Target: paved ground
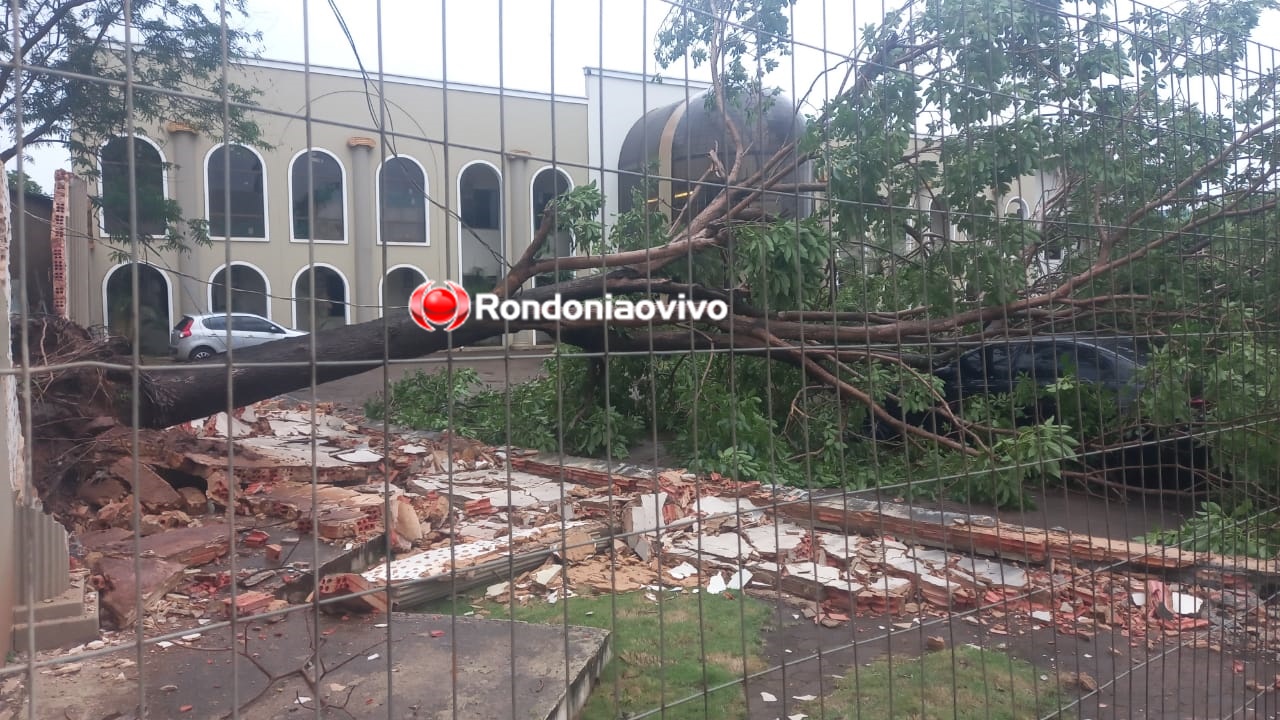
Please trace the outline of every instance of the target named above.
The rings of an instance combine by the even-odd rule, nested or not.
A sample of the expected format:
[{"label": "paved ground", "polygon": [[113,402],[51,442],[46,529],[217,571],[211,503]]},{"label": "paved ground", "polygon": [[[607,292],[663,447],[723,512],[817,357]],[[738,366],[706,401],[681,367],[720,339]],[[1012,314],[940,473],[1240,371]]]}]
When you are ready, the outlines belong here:
[{"label": "paved ground", "polygon": [[[311,608],[303,607],[277,623],[253,622],[247,627],[239,625],[240,643],[232,643],[230,628],[201,633],[197,639],[167,647],[147,646],[141,667],[120,665],[138,657],[133,646],[84,662],[75,671],[38,675],[34,698],[36,719],[121,720],[135,716],[140,678],[151,718],[196,718],[207,720],[230,716],[233,697],[241,700],[240,717],[279,720],[308,717],[337,718],[417,718],[435,720],[543,719],[574,716],[611,652],[606,629],[564,628],[502,621],[409,614],[349,618],[322,617],[318,629],[311,626]],[[338,707],[317,713],[316,689],[325,702]],[[303,678],[319,676],[311,688]],[[231,647],[239,648],[233,668]],[[318,655],[313,649],[313,638],[319,638]],[[26,707],[16,717],[27,717]]]}]

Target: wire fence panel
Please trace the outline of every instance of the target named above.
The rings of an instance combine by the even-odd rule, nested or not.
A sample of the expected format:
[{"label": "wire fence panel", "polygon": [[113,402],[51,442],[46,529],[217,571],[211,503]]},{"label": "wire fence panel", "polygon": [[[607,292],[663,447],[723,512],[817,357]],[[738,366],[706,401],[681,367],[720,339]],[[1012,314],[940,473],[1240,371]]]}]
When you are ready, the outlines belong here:
[{"label": "wire fence panel", "polygon": [[1136,2],[729,0],[205,3],[188,0],[11,1],[5,4],[0,274],[10,318],[0,393],[5,482],[0,482],[0,578],[0,718],[1055,718],[1268,718],[1280,711],[1280,289],[1276,10],[1264,0],[1146,5]]}]

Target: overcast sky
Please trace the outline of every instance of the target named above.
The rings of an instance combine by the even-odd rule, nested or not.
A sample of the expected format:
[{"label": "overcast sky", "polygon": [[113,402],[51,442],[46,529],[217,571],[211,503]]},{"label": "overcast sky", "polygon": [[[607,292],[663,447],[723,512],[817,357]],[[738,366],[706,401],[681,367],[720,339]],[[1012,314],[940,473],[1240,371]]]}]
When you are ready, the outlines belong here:
[{"label": "overcast sky", "polygon": [[[651,40],[673,6],[664,0],[381,0],[382,33],[379,39],[376,3],[371,0],[334,0],[352,34],[362,62],[370,73],[377,71],[381,44],[381,61],[385,72],[428,78],[447,80],[579,96],[585,95],[585,66],[658,73]],[[312,64],[354,68],[357,60],[327,0],[248,0],[252,25],[263,33],[262,56],[272,59],[302,62],[307,53]],[[801,0],[795,8],[796,80],[798,96],[822,69],[840,58],[817,49],[827,46],[834,53],[850,53],[858,27],[880,20],[884,7],[881,0]],[[28,174],[50,191],[55,168],[69,166],[63,149],[38,148],[31,151]],[[775,74],[774,82],[788,90],[793,84],[790,64]],[[668,77],[683,77],[684,66],[664,71]],[[705,68],[689,75],[705,80]]]},{"label": "overcast sky", "polygon": [[[657,73],[651,40],[673,6],[667,0],[381,0],[382,33],[379,44],[377,6],[374,0],[333,0],[346,21],[367,71],[376,72],[380,56],[385,72],[438,79],[446,76],[451,81],[580,96],[585,94],[584,66]],[[897,7],[899,0],[799,0],[794,9],[795,60],[783,65],[770,79],[794,98],[802,94],[817,75],[851,51],[862,26],[879,21],[886,8]],[[354,68],[357,60],[327,0],[248,0],[252,25],[263,32],[262,53],[265,58],[302,62],[308,50],[312,64]],[[47,190],[51,190],[54,169],[70,166],[62,149],[33,149],[27,172]],[[1280,33],[1280,13],[1268,14],[1253,37],[1263,42]],[[682,77],[684,67],[670,68],[664,75]],[[1153,0],[1156,6],[1169,6],[1169,0]],[[691,75],[705,80],[705,68]]]}]

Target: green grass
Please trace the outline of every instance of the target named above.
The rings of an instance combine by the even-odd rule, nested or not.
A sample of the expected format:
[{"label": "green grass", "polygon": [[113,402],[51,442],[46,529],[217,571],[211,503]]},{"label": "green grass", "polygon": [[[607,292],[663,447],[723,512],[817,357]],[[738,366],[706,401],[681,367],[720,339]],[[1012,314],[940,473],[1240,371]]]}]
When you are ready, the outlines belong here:
[{"label": "green grass", "polygon": [[[770,606],[748,597],[733,599],[703,594],[701,616],[696,594],[665,594],[661,608],[642,592],[598,597],[575,597],[553,605],[537,601],[515,608],[514,619],[531,623],[564,624],[567,603],[569,625],[598,627],[612,630],[613,655],[580,717],[584,720],[610,720],[658,708],[730,681],[738,683],[673,707],[662,716],[668,720],[745,718],[746,708],[742,687],[744,635],[746,644],[746,672],[757,672],[766,666],[761,656],[762,630],[770,615]],[[422,609],[426,612],[445,613],[479,609],[476,613],[499,619],[513,617],[506,606],[478,601],[460,600],[451,606],[448,600]]]},{"label": "green grass", "polygon": [[834,720],[1025,720],[1052,716],[1062,696],[1055,682],[1039,680],[1039,671],[1030,664],[999,652],[962,646],[952,651],[939,651],[911,660],[894,659],[892,669],[887,658],[866,667],[851,668],[837,684],[837,689],[822,702],[812,701],[802,709],[813,719]]}]

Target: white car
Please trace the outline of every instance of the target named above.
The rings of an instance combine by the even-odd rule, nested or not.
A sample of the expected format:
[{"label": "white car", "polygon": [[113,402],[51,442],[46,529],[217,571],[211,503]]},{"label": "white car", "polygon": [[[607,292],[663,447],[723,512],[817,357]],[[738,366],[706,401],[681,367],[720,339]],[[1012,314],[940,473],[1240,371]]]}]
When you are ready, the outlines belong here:
[{"label": "white car", "polygon": [[[244,313],[221,314],[185,315],[173,329],[170,341],[170,354],[176,360],[202,361],[227,351],[229,336],[232,348],[239,349],[285,338],[304,336],[309,333],[286,328],[258,315]],[[230,332],[228,337],[228,316],[230,320]]]}]

